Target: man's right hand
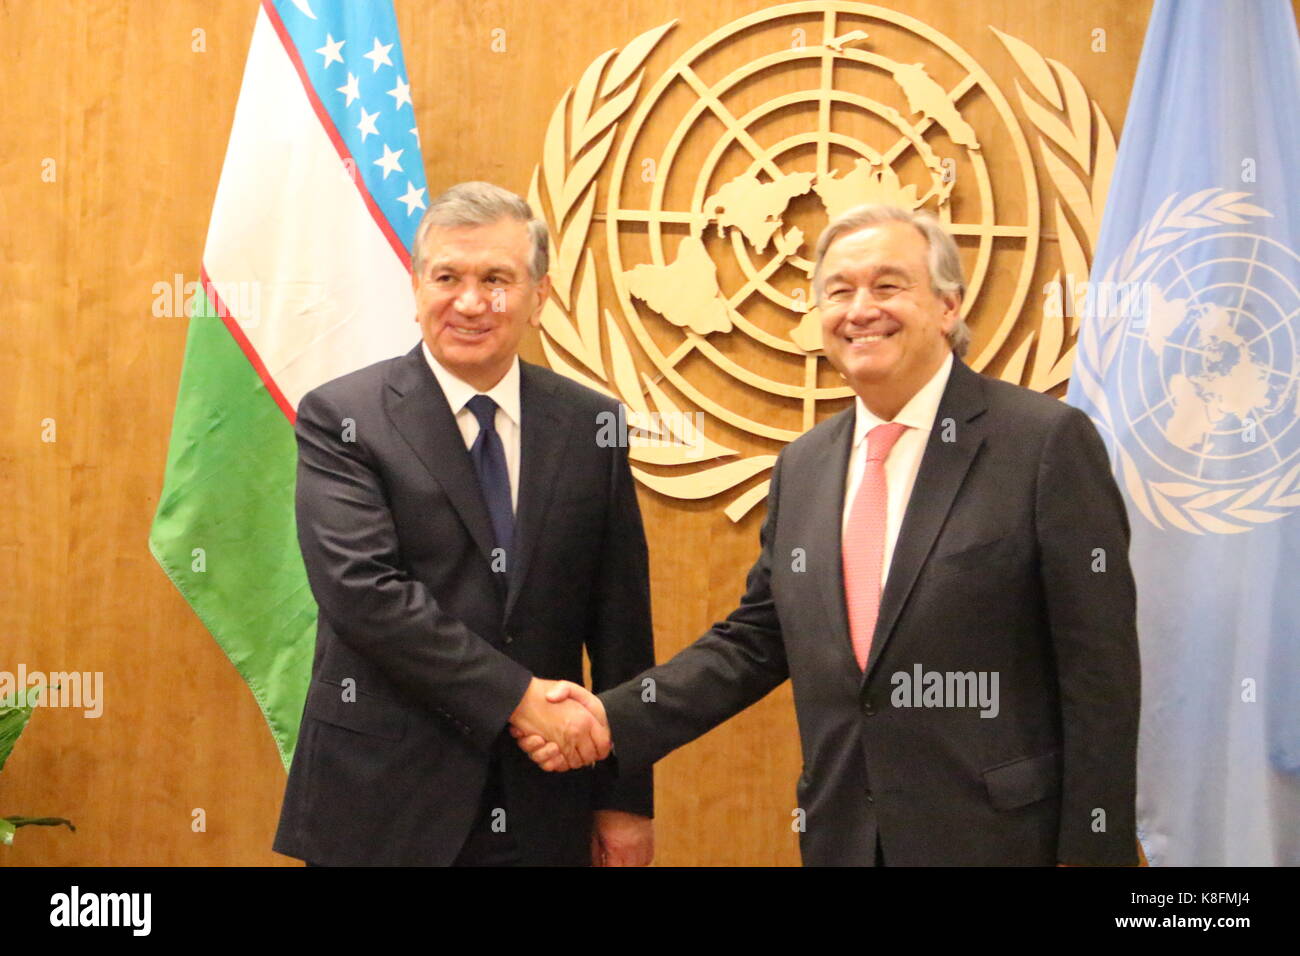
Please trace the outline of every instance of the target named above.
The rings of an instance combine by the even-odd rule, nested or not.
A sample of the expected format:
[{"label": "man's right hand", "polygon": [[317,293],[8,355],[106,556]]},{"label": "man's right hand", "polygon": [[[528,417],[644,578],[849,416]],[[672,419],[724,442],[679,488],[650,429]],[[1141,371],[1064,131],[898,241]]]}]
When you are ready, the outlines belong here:
[{"label": "man's right hand", "polygon": [[[575,707],[594,721],[602,736],[593,739],[599,752],[597,760],[608,756],[612,748],[606,715],[603,704],[598,697],[582,686],[568,681],[547,682],[534,679],[533,684],[546,684],[545,700],[550,707]],[[575,763],[568,746],[570,742],[563,733],[555,737],[543,730],[529,730],[512,717],[510,729],[519,746],[542,769],[554,772],[576,769],[593,761]]]},{"label": "man's right hand", "polygon": [[566,681],[547,681],[534,677],[510,719],[510,729],[520,746],[543,769],[561,771],[589,766],[609,755],[612,745],[602,702],[583,687]]}]

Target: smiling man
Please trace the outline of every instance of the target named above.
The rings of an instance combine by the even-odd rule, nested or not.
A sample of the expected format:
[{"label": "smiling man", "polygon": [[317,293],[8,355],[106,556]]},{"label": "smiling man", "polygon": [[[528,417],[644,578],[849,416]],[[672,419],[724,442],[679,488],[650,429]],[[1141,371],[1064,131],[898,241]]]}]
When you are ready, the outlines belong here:
[{"label": "smiling man", "polygon": [[[274,849],[319,865],[647,864],[653,853],[652,780],[648,771],[615,779],[611,765],[589,766],[609,751],[608,731],[580,704],[544,700],[555,679],[581,681],[584,646],[597,690],[613,686],[653,663],[646,544],[625,450],[597,444],[598,421],[617,404],[517,356],[522,337],[538,320],[549,291],[547,230],[521,198],[495,185],[472,182],[453,187],[432,202],[417,232],[412,278],[422,341],[407,354],[345,375],[305,395],[297,410],[299,542],[320,615],[312,677]],[[566,778],[542,773],[513,746],[506,726],[566,738]]]},{"label": "smiling man", "polygon": [[[961,361],[970,337],[959,311],[965,289],[956,245],[933,218],[892,207],[864,205],[832,222],[819,240],[814,281],[826,355],[856,394],[854,406],[816,427],[783,450],[773,471],[760,552],[739,607],[674,659],[598,697],[570,684],[551,689],[551,699],[578,699],[609,723],[620,769],[644,768],[792,679],[804,761],[793,814],[805,864],[870,865],[1127,864],[1136,862],[1134,807],[1139,678],[1126,514],[1099,437],[1085,414],[1049,397],[975,373]],[[560,739],[517,732],[520,746],[547,769],[563,770]]]}]

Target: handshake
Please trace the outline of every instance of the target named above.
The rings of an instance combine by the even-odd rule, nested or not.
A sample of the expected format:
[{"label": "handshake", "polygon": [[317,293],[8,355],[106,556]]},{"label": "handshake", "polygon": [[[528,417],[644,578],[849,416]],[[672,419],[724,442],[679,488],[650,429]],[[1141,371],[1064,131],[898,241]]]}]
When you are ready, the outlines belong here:
[{"label": "handshake", "polygon": [[510,717],[510,731],[520,747],[543,770],[558,772],[590,766],[607,757],[613,747],[604,707],[599,699],[583,686],[566,681],[548,681],[534,677],[519,704]]}]

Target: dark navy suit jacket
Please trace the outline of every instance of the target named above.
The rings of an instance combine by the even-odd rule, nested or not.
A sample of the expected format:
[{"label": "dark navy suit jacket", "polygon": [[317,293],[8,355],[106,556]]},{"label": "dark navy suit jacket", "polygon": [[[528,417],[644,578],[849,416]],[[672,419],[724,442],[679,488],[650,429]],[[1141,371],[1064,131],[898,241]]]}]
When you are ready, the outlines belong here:
[{"label": "dark navy suit jacket", "polygon": [[[979,375],[957,360],[951,372],[899,532],[865,676],[854,661],[845,609],[841,555],[841,517],[855,410],[830,419],[786,447],[774,468],[758,556],[739,607],[690,647],[645,675],[654,679],[654,701],[644,700],[642,677],[604,694],[620,768],[643,768],[756,701],[791,678],[804,763],[793,806],[805,812],[801,846],[804,864],[871,864],[878,841],[889,864],[1123,864],[1136,862],[1135,787],[1139,694],[1134,585],[1128,562],[1129,526],[1102,442],[1086,414],[1047,396]],[[998,677],[997,713],[944,696],[945,706],[911,706],[916,695],[899,693],[918,670],[960,680]]]},{"label": "dark navy suit jacket", "polygon": [[598,445],[599,415],[617,404],[546,369],[521,362],[521,453],[514,553],[506,556],[506,574],[494,571],[492,527],[472,463],[446,399],[417,344],[411,352],[331,381],[307,394],[298,407],[297,535],[320,616],[312,677],[274,847],[280,852],[322,864],[446,865],[454,860],[476,818],[492,755],[500,761],[507,825],[528,864],[588,864],[593,809],[612,808],[651,816],[653,785],[648,771],[616,777],[612,763],[564,774],[547,774],[531,765],[505,729],[532,676],[581,682],[585,646],[597,690],[611,687],[653,664],[646,542],[625,448]]}]

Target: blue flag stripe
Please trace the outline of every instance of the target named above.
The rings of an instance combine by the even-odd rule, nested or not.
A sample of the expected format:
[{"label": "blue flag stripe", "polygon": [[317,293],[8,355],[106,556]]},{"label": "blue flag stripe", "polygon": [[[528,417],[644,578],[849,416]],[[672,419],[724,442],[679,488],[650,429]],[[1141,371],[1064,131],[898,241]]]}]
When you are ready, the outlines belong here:
[{"label": "blue flag stripe", "polygon": [[281,19],[317,97],[355,163],[355,173],[409,254],[418,224],[429,197],[409,82],[392,2],[346,2],[339,0],[271,0],[267,4]]}]

